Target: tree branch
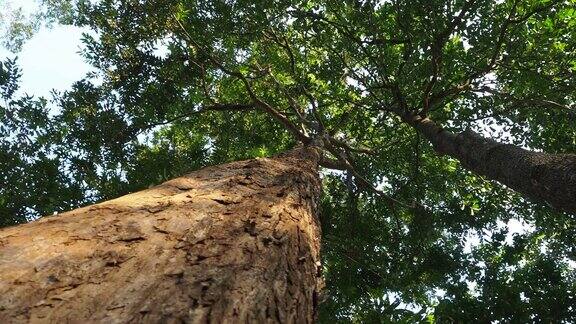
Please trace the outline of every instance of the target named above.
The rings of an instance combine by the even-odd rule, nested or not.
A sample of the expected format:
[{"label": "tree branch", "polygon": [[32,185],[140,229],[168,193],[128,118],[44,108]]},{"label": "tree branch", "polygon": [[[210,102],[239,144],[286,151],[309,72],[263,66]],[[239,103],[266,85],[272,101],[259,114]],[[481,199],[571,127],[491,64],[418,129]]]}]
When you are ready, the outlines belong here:
[{"label": "tree branch", "polygon": [[351,163],[349,158],[345,152],[334,147],[328,138],[324,138],[323,142],[326,149],[336,157],[339,163],[333,165],[340,167],[337,169],[343,170],[342,168],[350,172],[355,178],[360,186],[365,188],[371,191],[376,194],[381,198],[382,198],[389,208],[393,209],[397,206],[400,206],[411,209],[413,206],[408,205],[397,200],[391,197],[375,187],[366,179],[362,176],[359,173],[356,169]]},{"label": "tree branch", "polygon": [[514,19],[514,15],[516,14],[518,1],[515,1],[511,9],[501,27],[496,40],[496,43],[492,50],[492,53],[486,66],[478,71],[472,72],[460,83],[453,87],[442,91],[438,93],[430,95],[429,107],[428,110],[436,104],[444,100],[446,97],[451,96],[455,97],[471,89],[471,85],[476,80],[487,74],[494,69],[498,60],[498,56],[500,53],[510,26],[524,22],[534,15],[551,8],[562,1],[560,0],[554,0],[547,4],[533,9],[521,17]]},{"label": "tree branch", "polygon": [[208,106],[205,106],[197,110],[192,111],[184,113],[172,118],[162,122],[148,124],[141,128],[138,134],[145,130],[155,127],[170,124],[174,122],[183,118],[209,111],[246,111],[251,110],[255,108],[254,104],[231,104],[216,104]]},{"label": "tree branch", "polygon": [[501,92],[491,88],[485,87],[480,88],[471,89],[472,92],[487,93],[495,96],[499,96],[503,97],[503,99],[512,101],[514,106],[523,106],[528,107],[533,105],[538,107],[539,106],[547,106],[555,108],[565,112],[572,118],[576,118],[576,109],[572,107],[550,100],[542,98],[518,98],[509,93]]},{"label": "tree branch", "polygon": [[241,81],[253,102],[255,106],[279,121],[288,131],[300,141],[307,144],[310,140],[310,138],[299,131],[297,127],[285,116],[266,102],[257,97],[245,75],[238,71],[228,69],[207,50],[203,48],[195,41],[178,19],[174,15],[174,18],[190,42],[200,51],[204,52],[210,62],[227,75],[235,77]]},{"label": "tree branch", "polygon": [[430,108],[430,98],[432,90],[437,81],[440,72],[441,66],[443,49],[451,34],[462,22],[464,17],[472,7],[476,0],[470,0],[465,3],[457,16],[452,19],[450,23],[443,32],[437,35],[436,36],[431,46],[431,53],[432,75],[428,83],[426,84],[423,96],[422,103],[423,108],[419,114],[423,117],[427,115]]}]

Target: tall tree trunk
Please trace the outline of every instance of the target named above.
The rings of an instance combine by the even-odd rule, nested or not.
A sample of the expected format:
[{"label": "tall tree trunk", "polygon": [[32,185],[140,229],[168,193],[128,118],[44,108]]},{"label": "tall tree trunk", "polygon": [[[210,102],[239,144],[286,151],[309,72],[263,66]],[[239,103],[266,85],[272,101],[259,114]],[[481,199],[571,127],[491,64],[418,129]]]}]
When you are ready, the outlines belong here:
[{"label": "tall tree trunk", "polygon": [[318,154],[314,148],[299,148],[272,159],[259,159],[232,163],[203,169],[152,188],[109,201],[0,231],[0,323],[39,322],[59,323],[78,322],[125,323],[177,322],[210,323],[262,322],[303,323],[312,322],[321,285],[319,264],[320,230],[316,212],[320,189],[317,168]]},{"label": "tall tree trunk", "polygon": [[472,131],[467,131],[457,134],[447,131],[431,120],[414,114],[404,114],[401,118],[416,129],[432,143],[434,148],[439,154],[448,155],[460,161],[463,166],[469,170],[501,183],[531,199],[549,204],[556,209],[576,214],[576,154],[550,154],[526,150],[511,144],[505,144],[483,137]]}]

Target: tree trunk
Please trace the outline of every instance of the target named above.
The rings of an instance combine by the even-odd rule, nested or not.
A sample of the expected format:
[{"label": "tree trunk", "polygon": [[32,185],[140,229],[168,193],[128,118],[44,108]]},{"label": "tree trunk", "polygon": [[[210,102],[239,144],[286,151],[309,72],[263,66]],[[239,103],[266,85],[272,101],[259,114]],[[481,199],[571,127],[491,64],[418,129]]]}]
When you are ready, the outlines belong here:
[{"label": "tree trunk", "polygon": [[402,115],[403,120],[415,128],[432,143],[434,148],[439,154],[448,155],[460,161],[463,166],[469,170],[501,183],[529,198],[537,201],[544,202],[559,210],[576,214],[576,154],[551,154],[529,151],[513,145],[500,143],[491,139],[485,138],[472,131],[467,131],[457,134],[451,133],[429,119],[413,114]]},{"label": "tree trunk", "polygon": [[317,168],[318,153],[315,148],[299,148],[274,158],[244,161],[206,168],[146,190],[109,201],[0,231],[0,323],[40,322],[45,323],[93,322],[110,323],[141,323],[167,322],[218,323],[255,322],[308,323],[314,320],[318,292],[321,286],[319,257],[320,230],[316,212],[320,189]]}]

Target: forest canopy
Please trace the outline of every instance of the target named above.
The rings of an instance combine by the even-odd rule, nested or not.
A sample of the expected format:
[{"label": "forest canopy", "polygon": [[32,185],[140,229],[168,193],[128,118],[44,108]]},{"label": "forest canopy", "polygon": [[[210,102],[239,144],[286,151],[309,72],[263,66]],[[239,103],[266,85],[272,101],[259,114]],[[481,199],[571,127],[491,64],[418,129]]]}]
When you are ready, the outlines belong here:
[{"label": "forest canopy", "polygon": [[[319,321],[368,322],[576,322],[576,199],[576,157],[576,2],[572,0],[452,0],[386,1],[229,0],[207,1],[163,0],[43,0],[38,21],[6,37],[21,42],[44,22],[84,27],[82,56],[95,69],[68,89],[55,89],[52,99],[17,94],[21,75],[16,58],[4,58],[0,70],[0,226],[10,226],[137,191],[209,165],[280,153],[300,143],[321,143],[323,195],[321,209],[323,271],[326,283]],[[550,180],[532,178],[551,171]],[[542,163],[532,166],[531,156]],[[524,164],[532,168],[523,174]]]}]

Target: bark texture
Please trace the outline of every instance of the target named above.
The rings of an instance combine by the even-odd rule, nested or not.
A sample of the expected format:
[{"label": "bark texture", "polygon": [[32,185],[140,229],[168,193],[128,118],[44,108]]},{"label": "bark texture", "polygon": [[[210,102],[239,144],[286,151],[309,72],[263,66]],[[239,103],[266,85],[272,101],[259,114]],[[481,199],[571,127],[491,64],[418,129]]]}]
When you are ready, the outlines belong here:
[{"label": "bark texture", "polygon": [[413,114],[403,115],[404,121],[413,126],[431,142],[434,148],[439,154],[448,155],[460,161],[463,166],[469,170],[501,183],[533,200],[543,202],[559,210],[576,214],[576,154],[550,154],[526,150],[511,144],[505,144],[483,137],[472,131],[467,131],[457,134],[445,130],[428,118],[423,118]]},{"label": "bark texture", "polygon": [[0,231],[0,323],[178,323],[182,322],[201,323],[308,323],[313,322],[318,292],[321,287],[319,258],[320,232],[316,211],[320,188],[317,169],[318,154],[314,148],[301,148],[271,159],[260,159],[238,162],[207,168],[167,182],[156,187],[109,201]]}]

